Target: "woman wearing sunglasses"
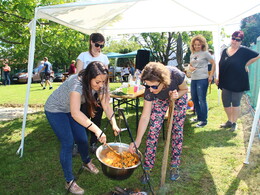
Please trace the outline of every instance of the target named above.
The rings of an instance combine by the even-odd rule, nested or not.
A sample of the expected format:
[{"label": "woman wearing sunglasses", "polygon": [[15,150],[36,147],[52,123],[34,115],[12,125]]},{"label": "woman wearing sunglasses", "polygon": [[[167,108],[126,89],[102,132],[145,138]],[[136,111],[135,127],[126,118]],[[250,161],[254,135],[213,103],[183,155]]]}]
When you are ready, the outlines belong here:
[{"label": "woman wearing sunglasses", "polygon": [[[93,33],[90,35],[89,46],[89,51],[83,52],[77,57],[77,62],[76,66],[78,74],[81,70],[86,68],[90,62],[95,61],[99,61],[101,62],[108,68],[109,61],[107,56],[102,53],[101,51],[104,46],[105,42],[105,39],[103,35],[99,33]],[[95,117],[91,120],[99,127],[101,126],[101,120],[103,112],[102,106],[100,104],[97,108]],[[93,154],[96,151],[97,147],[97,139],[93,132],[90,132],[90,149]],[[81,108],[82,112],[86,115],[87,105],[83,104]]]},{"label": "woman wearing sunglasses", "polygon": [[107,56],[101,52],[102,48],[103,48],[105,43],[105,39],[103,35],[99,33],[93,33],[90,35],[89,44],[89,51],[83,52],[77,57],[77,73],[86,68],[89,63],[93,61],[99,61],[103,63],[104,65],[108,67],[109,61]]},{"label": "woman wearing sunglasses", "polygon": [[222,128],[230,128],[230,131],[234,131],[238,128],[236,123],[240,113],[240,104],[243,92],[249,90],[248,66],[253,63],[260,58],[260,54],[248,48],[241,46],[241,43],[244,37],[243,31],[235,31],[232,35],[231,43],[229,47],[223,50],[219,64],[219,80],[216,81],[216,83],[221,90],[222,88],[222,101],[228,120],[228,121],[220,126]]},{"label": "woman wearing sunglasses", "polygon": [[[182,151],[183,133],[183,129],[187,106],[187,95],[188,87],[185,80],[185,74],[175,67],[168,67],[156,62],[149,62],[144,68],[141,75],[141,80],[146,88],[144,95],[144,104],[142,114],[139,122],[137,136],[135,140],[136,147],[140,146],[142,138],[146,130],[149,122],[150,125],[147,137],[145,155],[144,168],[147,172],[141,178],[141,183],[147,183],[149,176],[147,177],[154,166],[157,146],[159,134],[163,124],[165,115],[171,100],[175,101],[174,116],[172,130],[172,147],[171,166],[170,179],[174,181],[179,178],[179,174],[180,156]],[[129,149],[132,153],[135,152],[134,143],[131,143]]]}]

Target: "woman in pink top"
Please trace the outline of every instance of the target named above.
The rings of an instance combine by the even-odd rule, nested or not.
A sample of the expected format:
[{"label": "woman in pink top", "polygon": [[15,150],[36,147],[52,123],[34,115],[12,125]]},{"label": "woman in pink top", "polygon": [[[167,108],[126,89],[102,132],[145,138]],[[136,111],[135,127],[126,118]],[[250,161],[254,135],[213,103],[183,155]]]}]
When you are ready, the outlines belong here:
[{"label": "woman in pink top", "polygon": [[4,85],[10,85],[10,73],[11,69],[7,62],[4,62],[4,66],[5,65],[3,68],[5,80],[4,81]]}]

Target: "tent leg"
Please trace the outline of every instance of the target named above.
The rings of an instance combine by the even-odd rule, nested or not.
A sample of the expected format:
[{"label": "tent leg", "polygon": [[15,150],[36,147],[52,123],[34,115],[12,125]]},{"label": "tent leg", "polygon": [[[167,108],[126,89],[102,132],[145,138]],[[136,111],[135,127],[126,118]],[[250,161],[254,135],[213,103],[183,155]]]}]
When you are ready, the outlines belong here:
[{"label": "tent leg", "polygon": [[257,127],[257,125],[260,115],[260,92],[259,90],[258,98],[258,102],[256,108],[256,110],[254,118],[252,127],[251,131],[250,138],[247,150],[247,154],[246,159],[244,163],[245,164],[249,164],[249,158],[252,146],[256,131]]},{"label": "tent leg", "polygon": [[[36,33],[36,16],[31,22],[29,25],[31,32],[30,30],[31,35],[29,51],[29,55],[28,70],[28,77],[26,94],[26,98],[24,107],[24,111],[22,127],[21,139],[21,143],[17,151],[17,155],[18,154],[20,153],[20,157],[22,157],[23,156],[24,146],[25,131],[27,114],[28,110],[29,99],[30,93],[31,80],[32,76],[32,71],[34,60],[35,45]],[[36,11],[35,12],[36,14]]]}]

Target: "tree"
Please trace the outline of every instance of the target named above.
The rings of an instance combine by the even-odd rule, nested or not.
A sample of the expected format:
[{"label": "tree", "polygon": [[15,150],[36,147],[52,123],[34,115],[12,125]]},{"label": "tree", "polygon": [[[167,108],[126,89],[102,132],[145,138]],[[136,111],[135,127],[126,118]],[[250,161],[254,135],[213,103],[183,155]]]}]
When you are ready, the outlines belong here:
[{"label": "tree", "polygon": [[139,35],[135,35],[136,39],[143,47],[144,48],[148,48],[152,53],[153,57],[155,61],[158,61],[164,64],[167,64],[169,60],[173,60],[177,58],[175,57],[170,58],[169,56],[172,56],[173,53],[176,53],[176,49],[177,45],[176,42],[177,34],[174,32],[163,32],[161,33],[142,33]]},{"label": "tree", "polygon": [[[190,54],[189,49],[189,45],[192,37],[198,34],[202,34],[207,40],[209,47],[209,48],[213,48],[213,37],[211,32],[207,31],[193,31],[189,32],[173,32],[151,33],[142,33],[139,35],[135,35],[135,39],[144,47],[142,48],[147,48],[151,50],[155,61],[157,61],[167,65],[169,60],[173,60],[177,59],[178,64],[178,68],[183,71],[183,65],[182,67],[183,62],[184,54],[186,59],[189,59]],[[190,62],[185,60],[186,64]],[[175,53],[177,55],[176,56],[171,54]]]},{"label": "tree", "polygon": [[[46,5],[51,5],[72,2],[76,0],[0,0],[0,29],[1,27],[0,36],[0,58],[3,59],[8,58],[9,61],[12,67],[21,68],[27,67],[28,53],[29,49],[30,33],[27,24],[33,19],[35,7]],[[68,63],[75,58],[75,54],[78,54],[83,48],[87,46],[84,40],[86,40],[86,36],[76,31],[67,28],[47,20],[38,20],[37,23],[36,35],[35,64],[37,67],[37,62],[47,55],[52,60],[54,64]]]},{"label": "tree", "polygon": [[45,20],[40,20],[41,24],[37,28],[36,45],[35,60],[35,64],[45,56],[47,56],[52,64],[56,71],[59,69],[63,69],[64,72],[69,66],[71,60],[75,60],[80,53],[84,51],[88,50],[89,35],[85,35],[79,32],[61,25],[49,21],[45,26]]},{"label": "tree", "polygon": [[183,46],[182,37],[180,33],[178,34],[177,43],[177,49],[176,54],[178,66],[179,69],[182,70],[184,69],[182,65],[183,63]]},{"label": "tree", "polygon": [[135,41],[131,39],[131,36],[127,35],[123,35],[123,37],[119,37],[119,41],[114,39],[116,38],[114,37],[109,37],[107,38],[107,42],[105,48],[103,49],[104,53],[108,52],[123,53],[129,53],[129,52],[137,50],[141,48],[141,45],[139,44]]},{"label": "tree", "polygon": [[[65,3],[73,2],[76,0],[0,0],[0,26],[1,30],[0,35],[0,59],[4,59],[8,58],[13,70],[26,68],[28,63],[28,59],[30,35],[28,24],[34,17],[34,11],[36,7],[60,4]],[[36,35],[34,68],[39,64],[43,57],[47,56],[52,64],[55,71],[59,69],[67,69],[72,59],[76,59],[79,54],[83,51],[87,51],[89,46],[89,36],[64,26],[48,20],[42,19],[37,19]],[[103,50],[104,53],[109,52],[115,52],[126,53],[140,48],[141,46],[134,42],[124,39],[121,41],[114,41],[111,37],[107,37],[106,46]]]},{"label": "tree", "polygon": [[252,43],[256,44],[256,41],[257,39],[260,35],[260,13],[244,18],[241,22],[241,29],[244,33],[245,35],[243,41],[243,45],[247,46],[248,48]]}]

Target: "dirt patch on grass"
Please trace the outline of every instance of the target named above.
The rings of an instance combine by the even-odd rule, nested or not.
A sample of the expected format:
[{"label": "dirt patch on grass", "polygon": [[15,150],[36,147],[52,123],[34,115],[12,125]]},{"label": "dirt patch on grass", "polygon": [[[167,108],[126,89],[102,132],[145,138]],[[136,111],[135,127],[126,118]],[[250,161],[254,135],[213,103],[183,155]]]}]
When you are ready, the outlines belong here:
[{"label": "dirt patch on grass", "polygon": [[[0,105],[0,121],[4,121],[13,120],[13,119],[23,117],[24,113],[24,106],[21,104],[4,104]],[[27,114],[33,113],[40,112],[38,111],[43,111],[44,106],[42,105],[29,105]]]},{"label": "dirt patch on grass", "polygon": [[[239,174],[238,175],[238,179],[241,180],[245,181],[250,188],[250,190],[254,195],[255,191],[260,193],[260,185],[259,187],[260,179],[260,153],[259,124],[259,120],[258,122],[258,128],[254,137],[254,139],[251,150],[249,160],[249,164],[244,164],[246,165],[242,166],[240,170],[238,170]],[[241,108],[241,112],[240,123],[242,123],[242,127],[244,135],[244,140],[245,152],[247,152],[250,137],[251,133],[252,125],[254,118],[254,111],[251,107],[247,98],[248,97],[244,95],[242,99]],[[246,161],[246,156],[245,159]]]},{"label": "dirt patch on grass", "polygon": [[[242,100],[241,109],[241,115],[240,120],[244,134],[244,140],[245,148],[246,150],[248,146],[251,133],[252,125],[254,118],[255,111],[252,109],[250,105],[246,96],[244,95]],[[259,158],[260,152],[260,148],[259,129],[259,122],[258,120],[258,125],[254,139],[253,145],[252,145],[250,157],[249,162],[252,161],[258,160]],[[256,157],[258,158],[255,158]]]},{"label": "dirt patch on grass", "polygon": [[[6,103],[4,104],[0,104],[0,107],[4,107],[17,108],[24,108],[24,104],[10,104]],[[27,107],[32,108],[42,108],[45,106],[42,104],[29,104],[29,106]]]}]

